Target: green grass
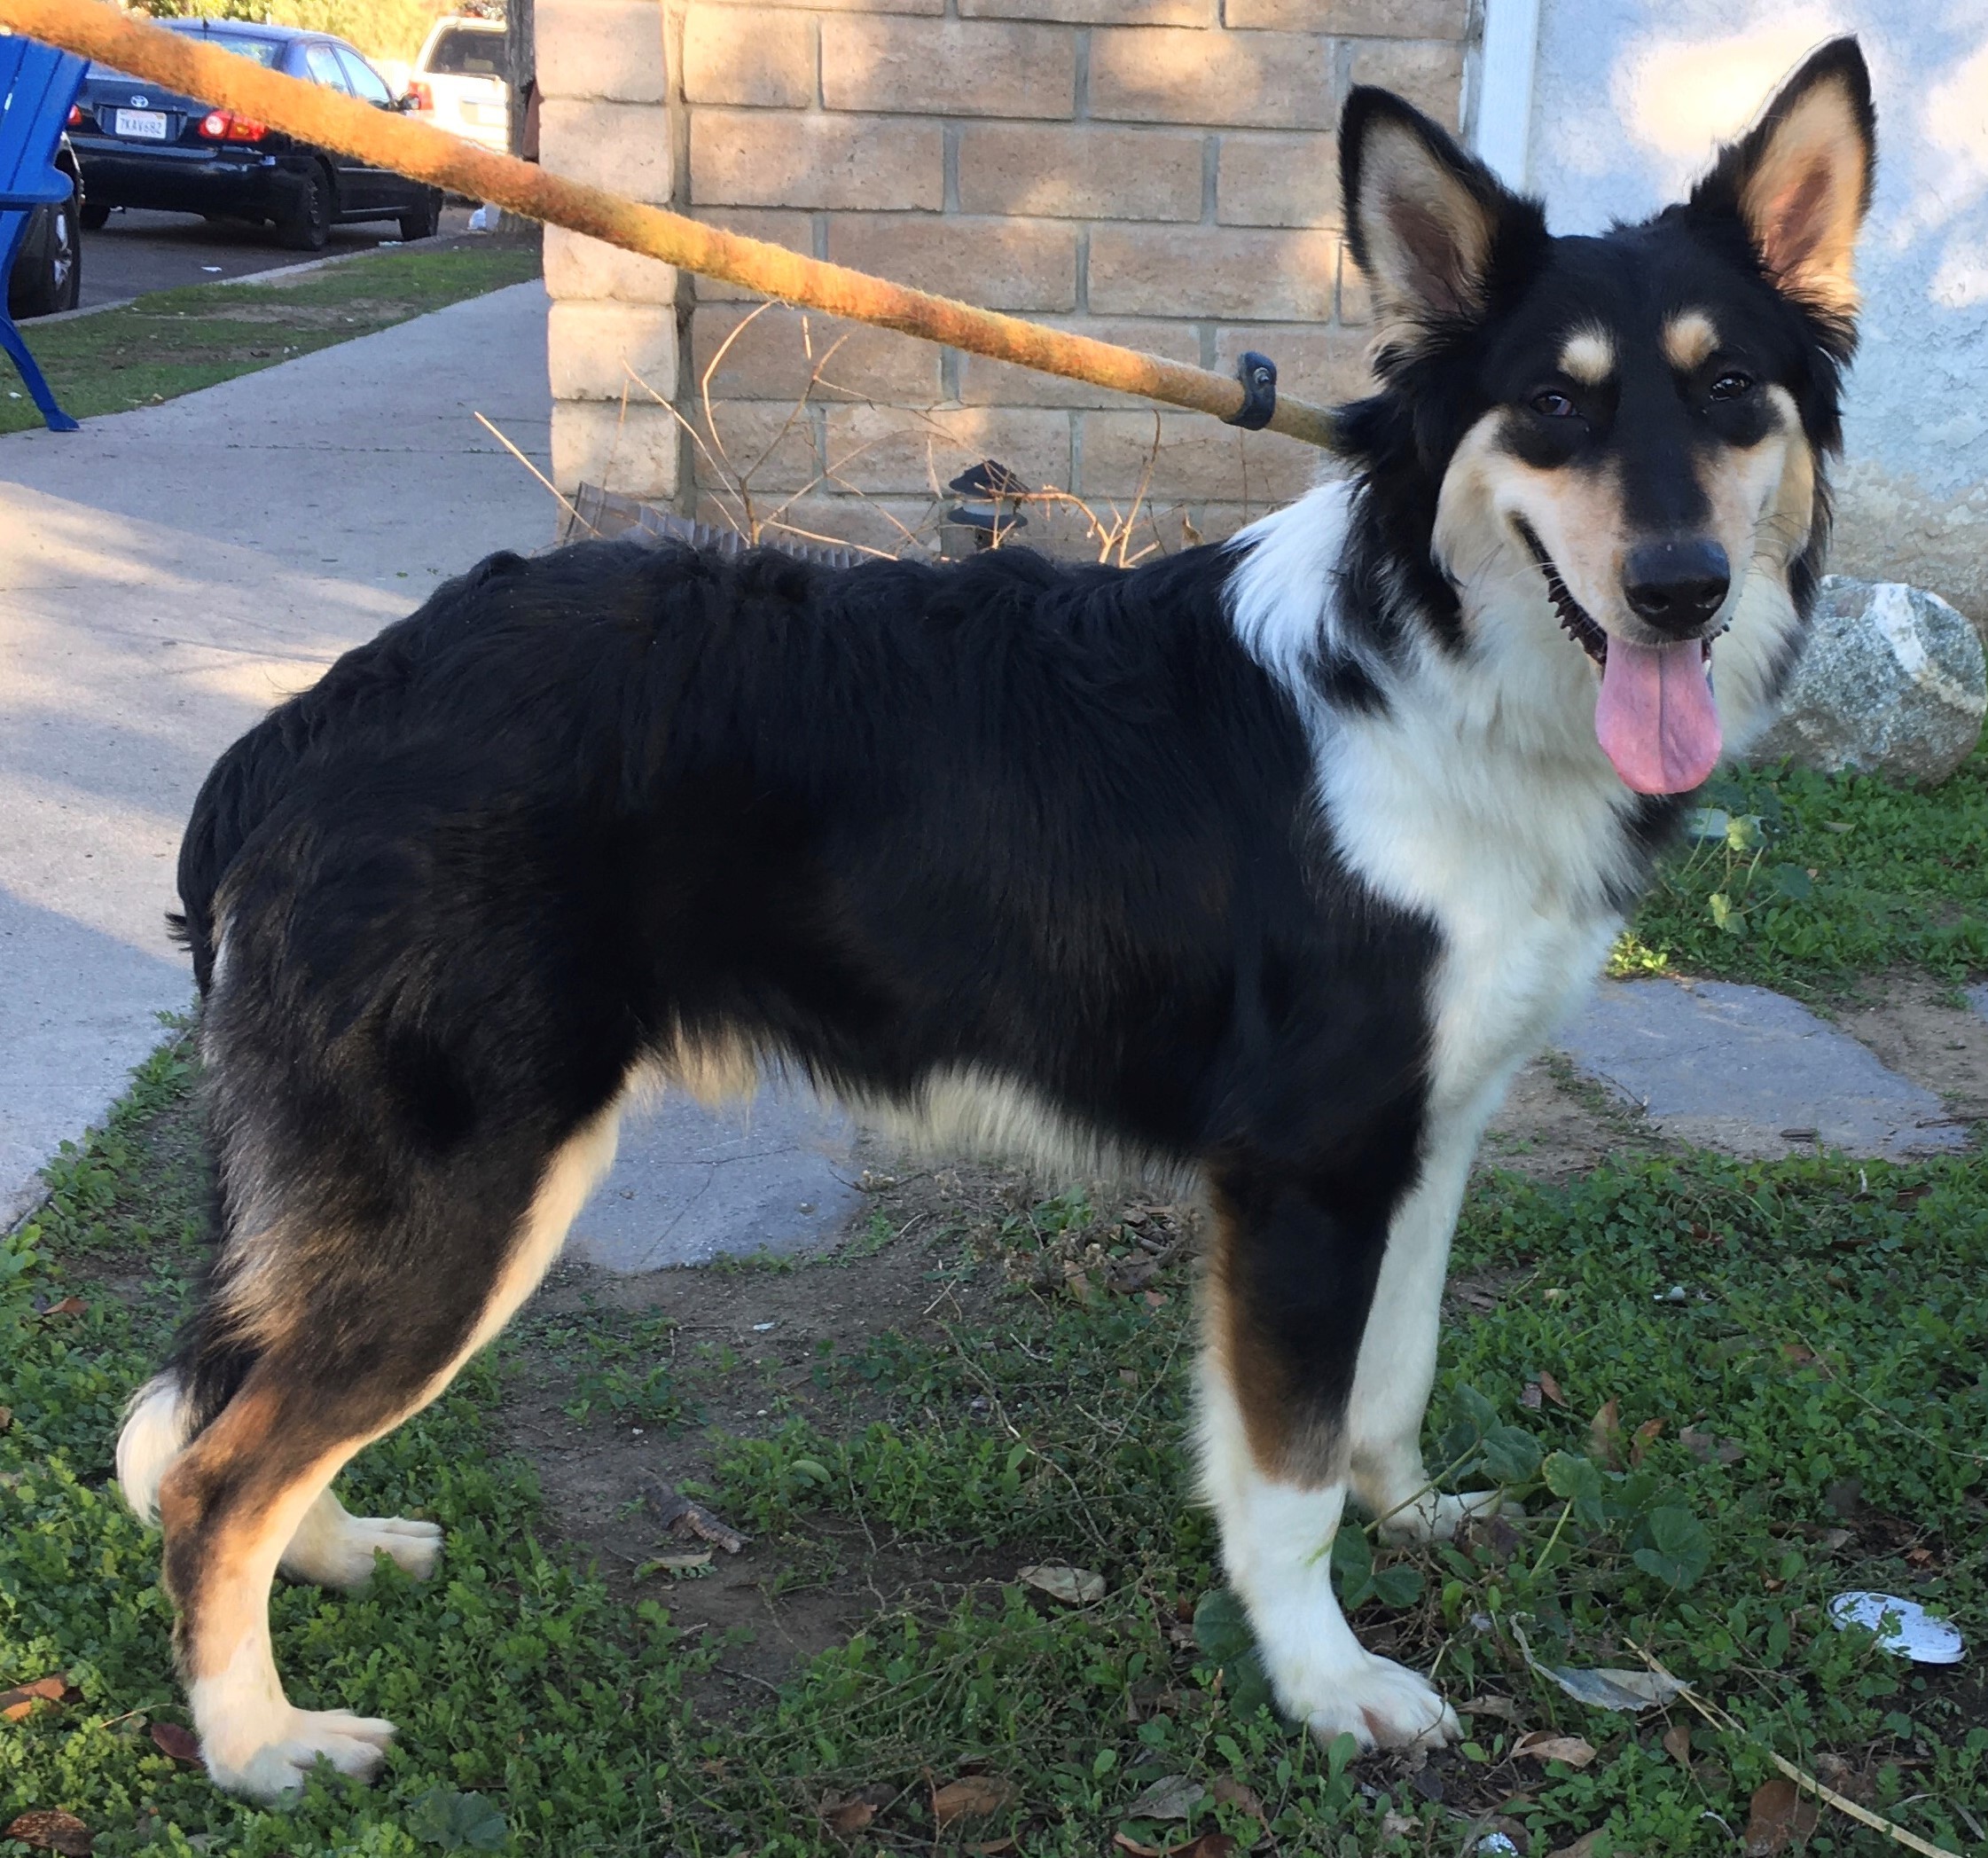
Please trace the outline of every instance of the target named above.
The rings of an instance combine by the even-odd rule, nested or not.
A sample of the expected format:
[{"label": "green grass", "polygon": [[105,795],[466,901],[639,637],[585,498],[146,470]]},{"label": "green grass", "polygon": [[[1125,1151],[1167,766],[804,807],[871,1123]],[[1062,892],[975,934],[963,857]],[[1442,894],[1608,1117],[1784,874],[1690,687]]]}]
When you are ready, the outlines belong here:
[{"label": "green grass", "polygon": [[1909,964],[1953,980],[1988,968],[1988,743],[1945,782],[1931,789],[1905,788],[1871,776],[1825,776],[1795,770],[1722,776],[1707,788],[1703,804],[1726,818],[1700,820],[1700,835],[1665,862],[1616,956],[1617,973],[1663,969],[1757,982],[1797,992],[1839,991],[1858,976]]},{"label": "green grass", "polygon": [[[1987,1167],[1976,1158],[1905,1168],[1812,1159],[1766,1166],[1694,1158],[1603,1170],[1560,1190],[1496,1176],[1474,1194],[1460,1235],[1460,1265],[1505,1288],[1498,1308],[1449,1332],[1429,1425],[1431,1461],[1527,1499],[1529,1517],[1454,1547],[1371,1556],[1349,1531],[1334,1560],[1365,1642],[1437,1672],[1452,1698],[1508,1697],[1517,1720],[1479,1710],[1465,1747],[1423,1775],[1313,1745],[1256,1706],[1248,1652],[1219,1595],[1209,1523],[1184,1499],[1189,1272],[1178,1261],[1135,1295],[1101,1288],[1131,1234],[1074,1196],[947,1239],[927,1254],[935,1276],[967,1287],[972,1320],[824,1349],[757,1436],[718,1439],[708,1500],[759,1537],[768,1578],[832,1565],[865,1535],[909,1572],[870,1622],[728,1716],[708,1699],[725,1639],[673,1628],[666,1598],[623,1602],[563,1551],[546,1548],[531,1470],[497,1447],[505,1356],[485,1354],[433,1409],[364,1455],[345,1482],[360,1507],[430,1514],[449,1530],[444,1577],[420,1588],[386,1567],[361,1597],[279,1588],[274,1607],[278,1660],[299,1701],[395,1717],[403,1738],[377,1788],[321,1780],[294,1814],[269,1815],[223,1798],[153,1745],[153,1723],[182,1723],[153,1537],[125,1515],[107,1481],[119,1402],[154,1361],[192,1266],[201,1182],[178,1047],[153,1060],[113,1124],[55,1167],[50,1203],[0,1255],[0,1685],[62,1673],[82,1695],[0,1728],[0,1825],[25,1807],[67,1808],[95,1830],[98,1854],[736,1853],[837,1853],[819,1809],[859,1794],[878,1814],[858,1846],[947,1852],[1014,1835],[1018,1853],[1096,1855],[1122,1828],[1149,1846],[1187,1836],[1128,1815],[1156,1778],[1206,1787],[1191,1827],[1259,1838],[1253,1794],[1281,1853],[1460,1853],[1500,1809],[1543,1853],[1596,1829],[1620,1852],[1723,1854],[1774,1750],[1959,1853],[1988,1854],[1960,1814],[1988,1799],[1988,1506]],[[1634,1666],[1648,1650],[1741,1722],[1736,1734],[1695,1727],[1688,1773],[1661,1745],[1667,1720],[1588,1711],[1526,1668],[1520,1634],[1546,1664]],[[1915,1671],[1822,1620],[1828,1596],[1851,1586],[1921,1595],[1956,1618],[1973,1650],[1959,1671]],[[654,1319],[573,1326],[563,1345],[607,1386],[669,1333]],[[1063,1608],[1014,1582],[1019,1564],[1055,1559],[1103,1574],[1102,1601]],[[996,1813],[935,1832],[929,1787],[975,1771],[1002,1785]],[[1583,1770],[1510,1758],[1513,1738],[1537,1727],[1585,1737],[1599,1752]],[[1809,1849],[1875,1855],[1887,1842],[1831,1815]],[[1082,1297],[1061,1289],[1064,1259],[1091,1260]],[[685,1392],[638,1392],[682,1423]],[[72,1292],[87,1312],[40,1314]]]},{"label": "green grass", "polygon": [[[236,378],[539,274],[536,244],[508,240],[455,249],[382,251],[278,283],[198,286],[142,296],[125,307],[60,323],[27,325],[27,339],[64,409],[79,418],[129,411]],[[0,398],[0,434],[38,427],[41,419],[10,368],[4,369],[5,396]]]}]

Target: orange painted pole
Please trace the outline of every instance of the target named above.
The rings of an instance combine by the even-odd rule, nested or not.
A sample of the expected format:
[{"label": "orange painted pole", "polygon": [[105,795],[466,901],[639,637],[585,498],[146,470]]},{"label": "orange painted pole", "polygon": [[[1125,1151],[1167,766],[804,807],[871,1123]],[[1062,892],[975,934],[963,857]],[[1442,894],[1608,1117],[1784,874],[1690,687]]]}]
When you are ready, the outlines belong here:
[{"label": "orange painted pole", "polygon": [[[558,176],[533,164],[489,152],[425,123],[275,72],[200,41],[125,15],[101,0],[0,0],[0,27],[81,54],[160,86],[276,128],[303,140],[697,273],[715,277],[775,299],[1030,368],[1225,419],[1241,411],[1246,396],[1240,381],[1203,369],[988,310],[807,257]],[[1280,395],[1268,428],[1329,451],[1336,448],[1332,411]]]}]

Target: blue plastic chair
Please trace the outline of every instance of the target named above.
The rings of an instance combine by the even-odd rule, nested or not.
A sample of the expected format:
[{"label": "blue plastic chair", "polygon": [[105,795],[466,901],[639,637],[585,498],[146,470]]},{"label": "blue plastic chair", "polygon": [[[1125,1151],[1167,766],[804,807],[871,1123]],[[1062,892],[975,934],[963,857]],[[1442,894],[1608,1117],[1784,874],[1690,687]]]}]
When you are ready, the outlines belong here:
[{"label": "blue plastic chair", "polygon": [[50,430],[75,431],[78,423],[59,408],[43,374],[5,307],[5,286],[34,209],[69,200],[72,179],[53,164],[58,145],[88,67],[85,59],[18,36],[0,34],[0,347],[12,357]]}]

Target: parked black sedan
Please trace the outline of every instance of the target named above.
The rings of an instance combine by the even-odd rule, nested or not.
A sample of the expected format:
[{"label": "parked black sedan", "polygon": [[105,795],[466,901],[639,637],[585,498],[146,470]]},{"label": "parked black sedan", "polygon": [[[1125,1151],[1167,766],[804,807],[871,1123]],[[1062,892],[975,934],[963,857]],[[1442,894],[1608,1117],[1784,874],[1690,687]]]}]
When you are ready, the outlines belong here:
[{"label": "parked black sedan", "polygon": [[[433,234],[442,206],[441,191],[350,157],[302,144],[280,131],[94,65],[85,77],[70,134],[81,164],[85,193],[82,224],[94,231],[114,206],[149,208],[273,223],[279,242],[295,249],[320,250],[334,223],[392,218],[408,240]],[[289,27],[181,18],[157,22],[278,71],[346,92],[386,111],[403,107],[379,74],[351,45],[325,35]]]}]

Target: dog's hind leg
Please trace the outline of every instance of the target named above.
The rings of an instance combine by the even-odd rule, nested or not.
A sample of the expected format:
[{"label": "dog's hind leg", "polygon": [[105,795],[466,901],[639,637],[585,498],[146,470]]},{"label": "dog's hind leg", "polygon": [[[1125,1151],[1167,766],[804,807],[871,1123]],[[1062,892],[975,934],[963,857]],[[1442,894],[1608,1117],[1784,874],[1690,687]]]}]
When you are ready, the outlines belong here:
[{"label": "dog's hind leg", "polygon": [[1478,1141],[1478,1123],[1460,1121],[1432,1130],[1420,1177],[1394,1215],[1360,1345],[1347,1415],[1350,1472],[1354,1493],[1391,1541],[1449,1540],[1468,1517],[1495,1509],[1501,1499],[1496,1491],[1460,1495],[1435,1491],[1425,1470],[1420,1438],[1436,1362],[1441,1302],[1453,1230]]},{"label": "dog's hind leg", "polygon": [[278,1561],[278,1572],[290,1580],[348,1589],[364,1586],[374,1573],[376,1554],[385,1553],[414,1580],[427,1579],[434,1571],[441,1553],[442,1533],[438,1525],[410,1517],[355,1517],[327,1487],[308,1510]]},{"label": "dog's hind leg", "polygon": [[[493,1336],[537,1282],[588,1191],[613,1159],[615,1117],[610,1110],[554,1151],[520,1208],[483,1247],[481,1272],[471,1270],[469,1247],[447,1243],[491,1208],[442,1191],[432,1197],[433,1217],[454,1232],[387,1231],[340,1235],[317,1250],[311,1238],[263,1237],[276,1255],[262,1266],[261,1299],[252,1361],[215,1415],[172,1460],[159,1486],[167,1587],[179,1610],[179,1655],[207,1768],[217,1784],[268,1803],[294,1794],[320,1758],[345,1774],[368,1776],[384,1759],[394,1725],[339,1711],[299,1710],[286,1697],[273,1659],[267,1607],[271,1580],[299,1539],[314,1575],[354,1571],[352,1526],[363,1539],[381,1525],[341,1523],[321,1508],[332,1479],[353,1454],[437,1396],[466,1360]],[[439,1263],[454,1274],[444,1296],[432,1275]],[[442,1258],[423,1256],[422,1237],[447,1248]],[[298,1217],[286,1209],[278,1231]]]},{"label": "dog's hind leg", "polygon": [[1232,1172],[1214,1183],[1215,1235],[1201,1377],[1201,1467],[1203,1494],[1217,1513],[1225,1568],[1248,1609],[1265,1670],[1281,1705],[1327,1741],[1350,1732],[1363,1747],[1436,1745],[1460,1734],[1458,1720],[1426,1678],[1360,1647],[1340,1607],[1332,1574],[1332,1551],[1349,1491],[1350,1450],[1344,1415],[1355,1356],[1385,1240],[1385,1211],[1315,1184],[1243,1180]]}]

